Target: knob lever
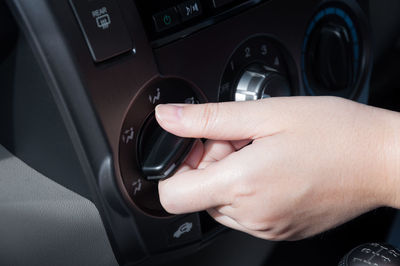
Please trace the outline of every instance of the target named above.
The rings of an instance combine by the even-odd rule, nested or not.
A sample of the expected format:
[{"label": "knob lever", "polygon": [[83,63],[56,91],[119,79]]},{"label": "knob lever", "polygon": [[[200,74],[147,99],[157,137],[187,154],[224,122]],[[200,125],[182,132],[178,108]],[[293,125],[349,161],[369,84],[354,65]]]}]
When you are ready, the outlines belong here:
[{"label": "knob lever", "polygon": [[139,158],[142,172],[148,180],[157,180],[167,178],[173,175],[178,169],[178,168],[184,161],[188,155],[194,143],[194,139],[184,138],[176,136],[162,129],[158,124],[153,113],[147,120],[141,131],[139,139]]}]

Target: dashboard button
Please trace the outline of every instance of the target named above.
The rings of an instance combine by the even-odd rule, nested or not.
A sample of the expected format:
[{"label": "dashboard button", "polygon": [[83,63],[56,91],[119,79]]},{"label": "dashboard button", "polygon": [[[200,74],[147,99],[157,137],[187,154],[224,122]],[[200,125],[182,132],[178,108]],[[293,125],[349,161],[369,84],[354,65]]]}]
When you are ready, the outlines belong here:
[{"label": "dashboard button", "polygon": [[199,216],[198,214],[191,214],[170,224],[167,229],[166,232],[168,236],[168,242],[170,246],[175,246],[182,245],[197,241],[201,239],[201,226]]},{"label": "dashboard button", "polygon": [[202,13],[202,7],[199,0],[192,0],[183,3],[178,6],[178,9],[180,14],[183,21],[186,21],[198,16],[200,16]]},{"label": "dashboard button", "polygon": [[120,10],[117,4],[114,0],[102,1],[92,1],[70,0],[70,2],[85,38],[93,59],[96,62],[101,62],[133,49],[133,44],[125,24],[124,24]]},{"label": "dashboard button", "polygon": [[174,8],[170,8],[154,15],[153,14],[153,19],[155,26],[156,30],[159,32],[168,29],[177,25],[180,23],[178,14],[176,9]]}]

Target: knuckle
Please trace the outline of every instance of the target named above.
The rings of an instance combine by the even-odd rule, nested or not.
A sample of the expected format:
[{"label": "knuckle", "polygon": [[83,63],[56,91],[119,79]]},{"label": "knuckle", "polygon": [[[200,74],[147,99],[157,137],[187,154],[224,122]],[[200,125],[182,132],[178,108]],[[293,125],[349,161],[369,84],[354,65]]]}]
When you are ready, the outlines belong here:
[{"label": "knuckle", "polygon": [[253,231],[265,232],[270,231],[274,228],[274,224],[273,224],[266,220],[256,214],[255,215],[248,217],[250,216],[242,217],[244,218],[238,220],[238,221],[242,226],[248,230]]},{"label": "knuckle", "polygon": [[280,234],[275,232],[267,232],[263,234],[263,238],[267,239],[271,241],[282,241],[287,239],[287,238],[284,234]]},{"label": "knuckle", "polygon": [[218,120],[220,105],[219,103],[208,103],[210,104],[205,104],[200,115],[200,118],[203,125],[203,132],[207,132],[213,129],[215,126]]},{"label": "knuckle", "polygon": [[263,222],[251,221],[247,221],[245,222],[241,222],[242,226],[251,231],[268,231],[269,229],[269,225]]},{"label": "knuckle", "polygon": [[274,241],[289,240],[293,238],[294,231],[293,230],[292,226],[289,225],[291,224],[284,224],[286,223],[282,221],[281,223],[274,224],[274,225],[271,230],[266,231],[264,232],[268,239]]},{"label": "knuckle", "polygon": [[287,232],[283,225],[285,221],[282,220],[275,216],[273,216],[268,213],[266,214],[256,214],[252,217],[247,217],[240,221],[240,224],[250,231],[255,231],[267,233],[272,234],[274,233],[280,235],[286,232]]}]

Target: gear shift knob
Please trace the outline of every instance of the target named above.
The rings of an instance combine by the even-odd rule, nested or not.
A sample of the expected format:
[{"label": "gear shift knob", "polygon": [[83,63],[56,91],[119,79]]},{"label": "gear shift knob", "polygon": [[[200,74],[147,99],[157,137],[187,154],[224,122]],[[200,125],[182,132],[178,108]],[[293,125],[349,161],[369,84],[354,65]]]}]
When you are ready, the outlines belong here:
[{"label": "gear shift knob", "polygon": [[350,251],[340,262],[338,266],[393,266],[400,266],[400,251],[396,248],[388,244],[367,243],[359,246]]}]

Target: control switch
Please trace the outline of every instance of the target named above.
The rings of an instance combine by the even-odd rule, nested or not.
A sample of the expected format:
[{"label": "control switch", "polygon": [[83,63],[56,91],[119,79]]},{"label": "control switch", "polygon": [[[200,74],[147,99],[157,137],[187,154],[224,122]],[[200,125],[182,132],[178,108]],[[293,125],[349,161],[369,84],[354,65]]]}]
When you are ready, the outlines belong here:
[{"label": "control switch", "polygon": [[131,50],[133,49],[133,44],[125,24],[123,20],[121,12],[115,0],[99,0],[95,1],[81,0],[69,0],[73,9],[82,31],[94,61],[97,62],[101,62]]},{"label": "control switch", "polygon": [[262,99],[272,97],[285,97],[291,95],[291,90],[289,81],[286,77],[275,70],[259,64],[255,64],[248,67],[241,76],[236,89],[235,94],[235,101],[246,101]]},{"label": "control switch", "polygon": [[195,139],[182,138],[169,133],[161,128],[158,124],[153,113],[143,127],[141,131],[138,150],[139,152],[139,158],[143,174],[145,175],[148,180],[157,180],[166,178],[174,174],[183,161],[184,161],[191,150]]},{"label": "control switch", "polygon": [[179,18],[179,16],[176,9],[175,8],[171,8],[156,14],[154,15],[153,16],[153,20],[155,25],[156,31],[160,32],[161,31],[166,30],[175,26],[179,24],[180,23]]},{"label": "control switch", "polygon": [[199,0],[192,0],[183,3],[178,6],[178,10],[179,10],[182,20],[182,21],[186,21],[198,16],[200,16],[202,13],[202,8],[201,4]]}]

